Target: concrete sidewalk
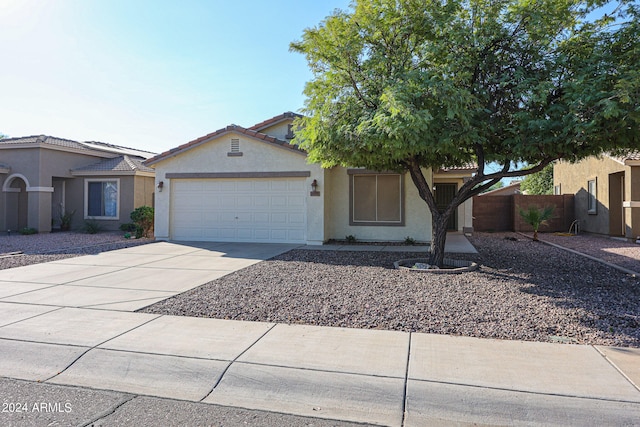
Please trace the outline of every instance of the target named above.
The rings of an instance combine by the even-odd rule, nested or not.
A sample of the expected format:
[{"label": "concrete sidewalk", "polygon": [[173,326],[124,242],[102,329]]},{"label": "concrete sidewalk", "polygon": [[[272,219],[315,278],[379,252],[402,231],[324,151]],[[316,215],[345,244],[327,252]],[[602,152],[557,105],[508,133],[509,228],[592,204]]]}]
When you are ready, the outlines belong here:
[{"label": "concrete sidewalk", "polygon": [[[178,289],[164,287],[167,282],[176,281],[181,289],[252,262],[288,248],[263,246],[254,250],[230,245],[227,251],[165,242],[59,262],[0,271],[0,372],[3,403],[25,403],[26,412],[0,412],[1,424],[26,425],[68,424],[123,425],[196,425],[201,424],[248,425],[347,425],[299,417],[392,426],[457,425],[635,425],[640,417],[640,349],[495,340],[390,331],[350,329],[183,317],[127,312],[135,307],[164,297],[160,294],[136,299],[128,291],[176,293]],[[91,297],[109,289],[106,301]],[[35,410],[33,405],[43,403],[50,411]],[[147,282],[139,269],[155,277]],[[56,298],[56,289],[65,296]]]}]

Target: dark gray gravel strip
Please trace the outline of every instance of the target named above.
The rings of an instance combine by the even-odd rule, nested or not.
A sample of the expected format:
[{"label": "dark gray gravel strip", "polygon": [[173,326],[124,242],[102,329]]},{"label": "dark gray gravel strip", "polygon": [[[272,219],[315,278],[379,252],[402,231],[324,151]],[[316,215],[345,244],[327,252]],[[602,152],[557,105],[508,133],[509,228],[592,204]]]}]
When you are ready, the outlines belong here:
[{"label": "dark gray gravel strip", "polygon": [[86,255],[152,243],[153,239],[125,239],[122,232],[108,232],[93,234],[89,234],[73,232],[61,232],[48,234],[0,236],[0,254],[6,254],[18,251],[23,253],[19,255],[0,257],[0,270]]},{"label": "dark gray gravel strip", "polygon": [[359,328],[398,330],[505,339],[536,341],[554,341],[640,347],[640,280],[580,256],[512,234],[478,234],[470,239],[480,254],[454,254],[450,257],[478,262],[483,266],[479,271],[457,275],[437,275],[402,272],[392,268],[393,262],[402,258],[420,257],[417,253],[312,251],[295,250],[239,271],[142,310],[147,313]]}]

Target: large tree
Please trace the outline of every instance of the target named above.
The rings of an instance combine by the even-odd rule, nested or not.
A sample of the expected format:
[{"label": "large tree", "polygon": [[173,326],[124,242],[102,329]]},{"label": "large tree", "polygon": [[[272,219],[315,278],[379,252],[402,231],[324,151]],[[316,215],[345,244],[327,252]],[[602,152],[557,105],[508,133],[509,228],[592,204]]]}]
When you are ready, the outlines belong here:
[{"label": "large tree", "polygon": [[549,164],[542,169],[541,171],[525,176],[520,185],[521,191],[529,195],[548,195],[553,194],[553,165]]},{"label": "large tree", "polygon": [[[336,165],[408,172],[432,214],[432,229],[431,262],[443,265],[447,221],[461,203],[497,183],[501,178],[522,176],[539,171],[560,157],[572,161],[605,151],[639,147],[640,99],[640,59],[638,10],[634,4],[622,1],[612,13],[594,22],[586,16],[605,1],[537,0],[504,1],[496,0],[354,0],[348,11],[336,10],[316,27],[304,30],[301,40],[291,43],[291,50],[305,55],[314,77],[305,86],[306,102],[295,141],[309,153],[309,159],[329,168]],[[448,207],[438,210],[425,171],[443,166],[458,166],[476,162],[478,172],[460,188]],[[484,168],[491,161],[503,166],[497,173]],[[513,165],[523,162],[531,166],[525,170],[513,170]]]}]

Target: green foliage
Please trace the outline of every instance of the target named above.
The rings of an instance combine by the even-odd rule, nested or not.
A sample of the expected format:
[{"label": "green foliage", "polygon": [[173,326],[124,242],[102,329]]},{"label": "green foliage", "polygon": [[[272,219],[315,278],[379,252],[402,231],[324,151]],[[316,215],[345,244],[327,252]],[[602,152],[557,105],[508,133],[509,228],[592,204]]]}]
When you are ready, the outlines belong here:
[{"label": "green foliage", "polygon": [[73,217],[75,214],[76,210],[70,211],[62,210],[62,204],[61,207],[61,212],[59,217],[60,223],[60,227],[62,231],[70,230]]},{"label": "green foliage", "polygon": [[124,237],[125,239],[129,239],[133,236],[130,235],[132,234],[128,232],[124,234]]},{"label": "green foliage", "polygon": [[542,209],[540,209],[534,206],[529,206],[527,210],[519,209],[520,216],[524,219],[526,223],[532,226],[534,230],[533,240],[536,241],[538,240],[538,231],[541,225],[546,225],[549,219],[553,217],[554,206],[548,206]]},{"label": "green foliage", "polygon": [[128,232],[134,232],[136,229],[136,225],[133,223],[122,223],[119,228],[121,231]]},{"label": "green foliage", "polygon": [[549,164],[539,172],[526,176],[521,183],[520,188],[523,193],[530,195],[548,195],[553,194],[553,164]]},{"label": "green foliage", "polygon": [[[431,211],[434,236],[438,236],[458,205],[504,178],[523,176],[537,172],[557,158],[575,160],[608,151],[640,149],[640,73],[637,66],[640,55],[640,23],[638,7],[626,0],[607,18],[592,23],[585,18],[595,8],[610,2],[540,0],[536,1],[426,0],[354,0],[348,11],[337,10],[316,27],[305,29],[300,40],[290,44],[291,50],[304,55],[314,76],[304,89],[306,117],[298,119],[295,143],[308,152],[309,160],[327,167],[338,165],[379,170],[407,171]],[[439,210],[423,171],[442,166],[459,166],[475,161],[479,171],[461,187],[449,206]],[[442,263],[445,242],[438,240],[430,247],[437,266]],[[498,172],[485,172],[485,163],[496,162],[504,167]],[[527,170],[512,170],[512,165],[523,162],[532,166]]]},{"label": "green foliage", "polygon": [[407,236],[404,241],[405,245],[410,245],[412,246],[417,244],[416,240],[409,236]]},{"label": "green foliage", "polygon": [[136,226],[136,238],[146,237],[150,237],[153,229],[154,221],[154,208],[147,206],[142,206],[135,209],[130,215],[131,220],[133,221]]},{"label": "green foliage", "polygon": [[83,228],[86,233],[89,234],[96,234],[102,231],[102,226],[99,222],[94,219],[90,219],[86,220]]},{"label": "green foliage", "polygon": [[355,243],[357,239],[356,238],[354,235],[348,235],[344,237],[347,243],[351,244]]},{"label": "green foliage", "polygon": [[483,191],[483,193],[486,192],[502,188],[504,187],[504,183],[502,181],[498,181],[490,187]]},{"label": "green foliage", "polygon": [[38,232],[35,228],[25,227],[19,230],[19,232],[20,234],[25,235],[30,235],[37,234]]}]

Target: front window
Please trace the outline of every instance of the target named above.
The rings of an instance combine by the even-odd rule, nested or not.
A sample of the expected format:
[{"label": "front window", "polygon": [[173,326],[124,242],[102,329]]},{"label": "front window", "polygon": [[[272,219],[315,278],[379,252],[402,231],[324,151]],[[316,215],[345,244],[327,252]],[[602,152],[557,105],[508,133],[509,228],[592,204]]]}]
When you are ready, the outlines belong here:
[{"label": "front window", "polygon": [[119,220],[119,179],[113,180],[87,180],[85,183],[85,218],[108,219]]},{"label": "front window", "polygon": [[594,180],[588,180],[588,214],[597,214],[597,182],[594,178]]},{"label": "front window", "polygon": [[374,173],[360,174],[355,173],[351,174],[350,197],[351,202],[350,211],[350,225],[403,225],[403,181],[401,175],[389,173],[379,174]]}]

